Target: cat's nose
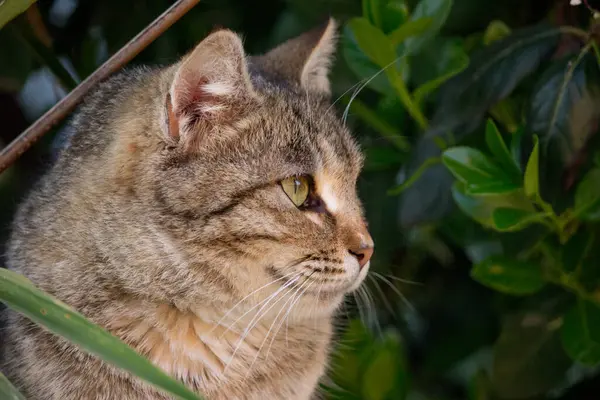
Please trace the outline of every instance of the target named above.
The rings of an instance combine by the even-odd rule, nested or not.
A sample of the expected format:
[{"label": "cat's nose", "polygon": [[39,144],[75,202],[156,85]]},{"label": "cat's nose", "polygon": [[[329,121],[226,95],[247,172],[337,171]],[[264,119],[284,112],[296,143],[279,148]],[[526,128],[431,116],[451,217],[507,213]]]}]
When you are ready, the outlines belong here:
[{"label": "cat's nose", "polygon": [[374,251],[374,244],[372,238],[367,232],[366,234],[359,234],[357,239],[355,243],[348,249],[349,253],[353,255],[358,261],[361,269],[368,263],[372,256]]}]

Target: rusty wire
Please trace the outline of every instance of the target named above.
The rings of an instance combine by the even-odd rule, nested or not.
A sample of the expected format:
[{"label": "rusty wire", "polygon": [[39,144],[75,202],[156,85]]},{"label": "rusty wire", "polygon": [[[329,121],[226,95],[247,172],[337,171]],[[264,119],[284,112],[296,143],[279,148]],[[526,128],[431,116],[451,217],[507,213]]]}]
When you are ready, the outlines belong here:
[{"label": "rusty wire", "polygon": [[108,60],[29,127],[0,152],[0,174],[16,161],[23,153],[54,126],[66,117],[81,101],[86,94],[96,85],[117,71],[131,60],[197,4],[201,0],[179,0],[168,9],[125,45]]}]

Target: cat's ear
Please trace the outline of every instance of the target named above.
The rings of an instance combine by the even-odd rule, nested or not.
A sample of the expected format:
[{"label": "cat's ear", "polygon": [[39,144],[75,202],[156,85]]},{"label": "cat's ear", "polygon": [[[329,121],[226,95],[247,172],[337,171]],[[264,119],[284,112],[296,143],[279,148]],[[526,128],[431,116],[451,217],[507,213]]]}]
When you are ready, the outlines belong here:
[{"label": "cat's ear", "polygon": [[202,140],[217,128],[226,126],[238,119],[251,102],[257,99],[250,80],[246,57],[240,37],[230,30],[222,30],[211,34],[206,38],[189,54],[181,62],[176,72],[165,100],[165,119],[164,128],[171,140],[191,142],[197,142]]},{"label": "cat's ear", "polygon": [[337,23],[331,17],[326,23],[297,37],[285,42],[264,55],[257,57],[258,63],[267,71],[286,80],[297,83],[307,91],[326,95],[330,95],[330,84],[328,76],[332,64],[337,42]]}]

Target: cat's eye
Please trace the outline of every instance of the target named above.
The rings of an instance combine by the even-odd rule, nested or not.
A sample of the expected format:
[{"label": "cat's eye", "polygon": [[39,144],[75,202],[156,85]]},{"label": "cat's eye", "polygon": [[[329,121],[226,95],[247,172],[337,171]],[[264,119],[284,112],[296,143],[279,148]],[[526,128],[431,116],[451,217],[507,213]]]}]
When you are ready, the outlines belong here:
[{"label": "cat's eye", "polygon": [[286,194],[294,204],[298,207],[302,206],[309,197],[311,187],[309,177],[300,175],[301,176],[294,176],[283,179],[280,183],[283,189]]}]

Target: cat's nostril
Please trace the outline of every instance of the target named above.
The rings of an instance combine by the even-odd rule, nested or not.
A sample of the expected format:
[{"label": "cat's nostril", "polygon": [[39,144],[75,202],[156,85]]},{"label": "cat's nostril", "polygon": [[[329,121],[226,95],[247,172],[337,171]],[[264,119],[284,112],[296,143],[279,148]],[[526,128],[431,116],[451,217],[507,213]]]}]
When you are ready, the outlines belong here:
[{"label": "cat's nostril", "polygon": [[373,252],[373,246],[364,246],[364,245],[359,248],[351,249],[348,250],[350,254],[351,254],[356,258],[359,263],[361,269],[367,264],[372,256]]}]

